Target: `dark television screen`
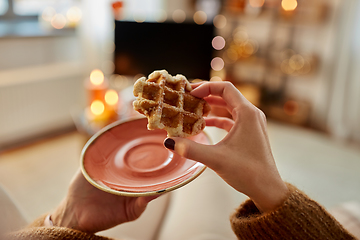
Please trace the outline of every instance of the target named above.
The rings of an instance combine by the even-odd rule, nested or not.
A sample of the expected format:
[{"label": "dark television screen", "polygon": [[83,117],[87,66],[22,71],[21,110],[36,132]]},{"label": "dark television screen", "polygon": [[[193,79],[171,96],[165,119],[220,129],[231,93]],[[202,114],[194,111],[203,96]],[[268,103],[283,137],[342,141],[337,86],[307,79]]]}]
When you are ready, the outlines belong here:
[{"label": "dark television screen", "polygon": [[133,75],[142,74],[147,75],[156,70],[166,69],[170,74],[175,75],[179,73],[184,75],[189,79],[198,78],[208,80],[210,74],[212,54],[213,49],[211,43],[214,36],[214,28],[212,24],[198,25],[194,23],[158,23],[146,22],[142,23],[121,21],[115,21],[115,54],[114,58],[115,68],[115,73],[123,75]]}]

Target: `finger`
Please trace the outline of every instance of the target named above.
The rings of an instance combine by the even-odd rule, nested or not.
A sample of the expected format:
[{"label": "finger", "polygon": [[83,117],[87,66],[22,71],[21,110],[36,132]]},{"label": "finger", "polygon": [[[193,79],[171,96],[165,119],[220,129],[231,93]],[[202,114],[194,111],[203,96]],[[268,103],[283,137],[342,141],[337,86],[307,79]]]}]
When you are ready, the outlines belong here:
[{"label": "finger", "polygon": [[220,97],[214,96],[210,96],[203,98],[211,105],[222,107],[228,108],[226,107],[228,107],[226,102],[225,101],[225,100]]},{"label": "finger", "polygon": [[193,89],[194,89],[203,84],[204,83],[208,82],[206,81],[199,81],[201,82],[191,83],[190,84]]},{"label": "finger", "polygon": [[212,126],[220,128],[226,130],[228,133],[234,125],[234,121],[231,119],[223,117],[207,117],[206,119],[205,117],[206,125],[207,126]]},{"label": "finger", "polygon": [[157,198],[161,196],[162,195],[156,195],[152,196],[148,196],[138,197],[135,201],[135,205],[133,219],[135,219],[137,218],[145,211],[148,204],[148,203]]},{"label": "finger", "polygon": [[248,102],[244,96],[238,91],[232,83],[223,81],[225,82],[207,82],[200,85],[191,91],[192,95],[197,97],[202,98],[212,95],[219,96],[225,100],[231,111],[240,104],[244,104]]},{"label": "finger", "polygon": [[194,160],[202,163],[210,167],[211,168],[213,168],[215,163],[213,159],[219,159],[216,157],[217,153],[214,148],[214,146],[200,144],[185,138],[175,137],[171,137],[173,138],[167,138],[164,142],[164,146],[170,150],[186,158]]}]

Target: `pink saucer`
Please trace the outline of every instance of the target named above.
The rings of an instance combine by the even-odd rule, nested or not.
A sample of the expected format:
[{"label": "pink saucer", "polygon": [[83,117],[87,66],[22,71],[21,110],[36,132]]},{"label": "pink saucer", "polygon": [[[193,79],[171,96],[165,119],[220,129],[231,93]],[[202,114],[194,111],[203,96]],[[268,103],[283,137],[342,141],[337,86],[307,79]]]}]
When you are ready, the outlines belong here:
[{"label": "pink saucer", "polygon": [[[162,130],[147,130],[147,118],[143,118],[126,121],[122,121],[116,122],[108,126],[95,135],[88,141],[83,150],[81,156],[81,163],[82,171],[86,179],[97,188],[114,194],[130,196],[137,196],[154,195],[170,191],[180,187],[190,182],[202,173],[206,167],[202,164],[189,159],[184,158],[168,150],[163,146],[163,142],[166,137],[166,131]],[[192,140],[204,144],[210,144],[210,140],[204,132],[190,138]]]}]

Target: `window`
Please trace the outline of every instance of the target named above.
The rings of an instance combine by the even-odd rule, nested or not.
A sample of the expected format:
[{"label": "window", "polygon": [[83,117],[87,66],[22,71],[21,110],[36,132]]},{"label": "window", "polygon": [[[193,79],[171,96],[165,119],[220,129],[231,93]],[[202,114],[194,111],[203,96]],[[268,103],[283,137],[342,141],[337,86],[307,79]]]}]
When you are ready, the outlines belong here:
[{"label": "window", "polygon": [[[58,34],[65,34],[74,33],[73,29],[77,27],[82,15],[79,5],[80,5],[80,0],[0,0],[0,37],[7,36],[46,36]],[[51,31],[55,29],[57,30],[62,29],[68,29],[65,31]]]},{"label": "window", "polygon": [[0,15],[4,15],[8,10],[8,0],[0,0]]},{"label": "window", "polygon": [[56,0],[11,0],[13,1],[13,5],[14,13],[17,15],[24,15],[28,16],[41,15],[41,14],[45,8],[50,7],[56,9],[56,12],[61,12],[65,11],[73,6],[75,2],[79,2],[78,1],[72,0],[60,0],[62,1]]},{"label": "window", "polygon": [[159,15],[160,14],[164,14],[164,0],[123,0],[125,7],[124,12],[125,16],[124,17],[125,20],[146,21],[155,21]]}]

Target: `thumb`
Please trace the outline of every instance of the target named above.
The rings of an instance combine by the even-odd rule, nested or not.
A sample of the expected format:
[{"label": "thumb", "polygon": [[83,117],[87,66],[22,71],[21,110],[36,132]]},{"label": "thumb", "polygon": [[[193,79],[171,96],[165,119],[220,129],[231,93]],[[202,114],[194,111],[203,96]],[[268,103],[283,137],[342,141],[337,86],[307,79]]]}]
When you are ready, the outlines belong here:
[{"label": "thumb", "polygon": [[134,220],[138,218],[145,210],[149,202],[155,199],[161,195],[157,195],[155,196],[147,196],[139,197],[135,199],[135,206],[132,213],[133,213],[133,215],[129,215],[131,216],[131,220]]},{"label": "thumb", "polygon": [[211,168],[213,164],[212,159],[216,159],[214,154],[218,154],[214,150],[214,146],[206,145],[201,144],[185,138],[175,137],[171,138],[169,138],[165,139],[164,144],[165,147],[170,150],[186,158],[194,160],[202,163],[210,167]]}]

